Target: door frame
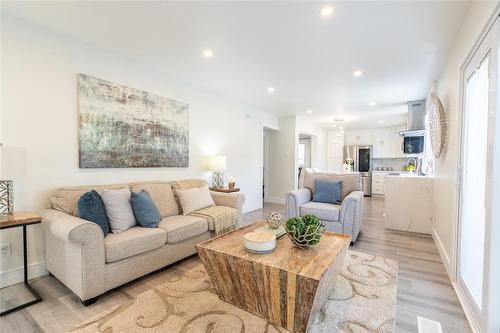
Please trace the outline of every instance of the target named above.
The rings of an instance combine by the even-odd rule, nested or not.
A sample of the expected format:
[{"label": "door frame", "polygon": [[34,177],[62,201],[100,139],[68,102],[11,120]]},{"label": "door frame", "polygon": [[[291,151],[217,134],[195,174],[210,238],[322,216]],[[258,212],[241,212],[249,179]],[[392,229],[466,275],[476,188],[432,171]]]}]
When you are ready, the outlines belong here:
[{"label": "door frame", "polygon": [[[459,109],[457,123],[459,144],[457,157],[456,186],[457,193],[456,197],[455,216],[456,223],[453,232],[454,251],[451,255],[451,279],[456,292],[473,332],[486,332],[488,324],[486,316],[489,308],[490,296],[488,290],[490,279],[489,271],[491,242],[489,234],[492,224],[492,194],[493,189],[488,180],[493,179],[493,164],[494,160],[495,134],[499,129],[495,129],[497,102],[497,93],[498,49],[499,23],[500,6],[497,6],[495,12],[482,32],[460,69]],[[462,183],[464,153],[466,98],[465,83],[473,72],[466,72],[472,62],[481,64],[489,55],[489,72],[490,86],[488,126],[488,148],[487,153],[488,157],[486,169],[486,189],[485,244],[483,287],[483,295],[479,318],[474,314],[478,312],[474,305],[469,303],[468,292],[459,281],[459,272],[460,266],[459,257],[460,251],[461,209],[462,191],[463,181]],[[493,72],[491,68],[497,69]]]}]

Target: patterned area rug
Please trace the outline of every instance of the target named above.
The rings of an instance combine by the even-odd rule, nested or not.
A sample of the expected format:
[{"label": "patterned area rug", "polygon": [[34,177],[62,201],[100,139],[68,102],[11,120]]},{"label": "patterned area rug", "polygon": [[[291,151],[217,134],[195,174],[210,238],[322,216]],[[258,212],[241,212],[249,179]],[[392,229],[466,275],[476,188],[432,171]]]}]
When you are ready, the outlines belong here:
[{"label": "patterned area rug", "polygon": [[[125,332],[167,332],[192,333],[199,332],[222,333],[236,332],[257,333],[280,333],[288,332],[286,329],[270,324],[264,320],[219,299],[215,293],[202,263],[181,276],[173,278],[157,287],[140,294],[132,301],[124,305],[115,307],[100,315],[78,325],[73,332],[102,332],[106,333]],[[395,260],[353,251],[349,251],[346,256],[341,274],[337,276],[336,288],[309,329],[309,333],[324,332],[342,332],[357,333],[372,332],[383,333],[395,331],[395,319],[398,264]]]}]

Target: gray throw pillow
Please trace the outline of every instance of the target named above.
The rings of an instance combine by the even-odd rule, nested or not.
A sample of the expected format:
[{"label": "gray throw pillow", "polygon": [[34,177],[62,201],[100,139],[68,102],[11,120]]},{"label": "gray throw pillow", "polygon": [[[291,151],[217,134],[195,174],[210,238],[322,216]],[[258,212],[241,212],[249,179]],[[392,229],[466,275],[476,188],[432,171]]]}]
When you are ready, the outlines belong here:
[{"label": "gray throw pillow", "polygon": [[338,182],[326,179],[315,179],[313,197],[313,201],[318,202],[336,204],[341,204],[341,199],[342,181]]},{"label": "gray throw pillow", "polygon": [[114,234],[118,234],[136,225],[136,222],[130,201],[131,193],[127,187],[122,189],[112,190],[104,190],[101,195],[101,197],[104,203],[111,230]]}]

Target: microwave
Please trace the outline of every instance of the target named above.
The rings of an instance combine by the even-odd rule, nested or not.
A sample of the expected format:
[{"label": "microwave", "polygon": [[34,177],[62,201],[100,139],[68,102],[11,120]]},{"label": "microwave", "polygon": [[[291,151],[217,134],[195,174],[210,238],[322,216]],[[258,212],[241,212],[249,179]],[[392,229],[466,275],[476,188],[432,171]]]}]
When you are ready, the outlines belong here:
[{"label": "microwave", "polygon": [[424,135],[418,135],[416,136],[405,136],[403,142],[403,153],[406,155],[416,155],[420,154],[424,152]]}]

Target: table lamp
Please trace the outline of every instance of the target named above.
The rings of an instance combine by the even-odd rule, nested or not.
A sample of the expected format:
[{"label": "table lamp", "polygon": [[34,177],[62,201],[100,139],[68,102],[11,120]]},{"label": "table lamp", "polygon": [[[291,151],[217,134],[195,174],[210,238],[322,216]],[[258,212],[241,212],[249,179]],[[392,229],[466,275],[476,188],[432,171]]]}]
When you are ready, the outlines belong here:
[{"label": "table lamp", "polygon": [[20,147],[6,147],[0,144],[0,216],[11,214],[14,212],[13,180],[24,176],[26,172],[26,158],[25,149]]},{"label": "table lamp", "polygon": [[212,171],[212,188],[222,188],[224,185],[223,172],[226,170],[227,166],[227,161],[226,156],[214,156],[209,159],[209,170]]}]

